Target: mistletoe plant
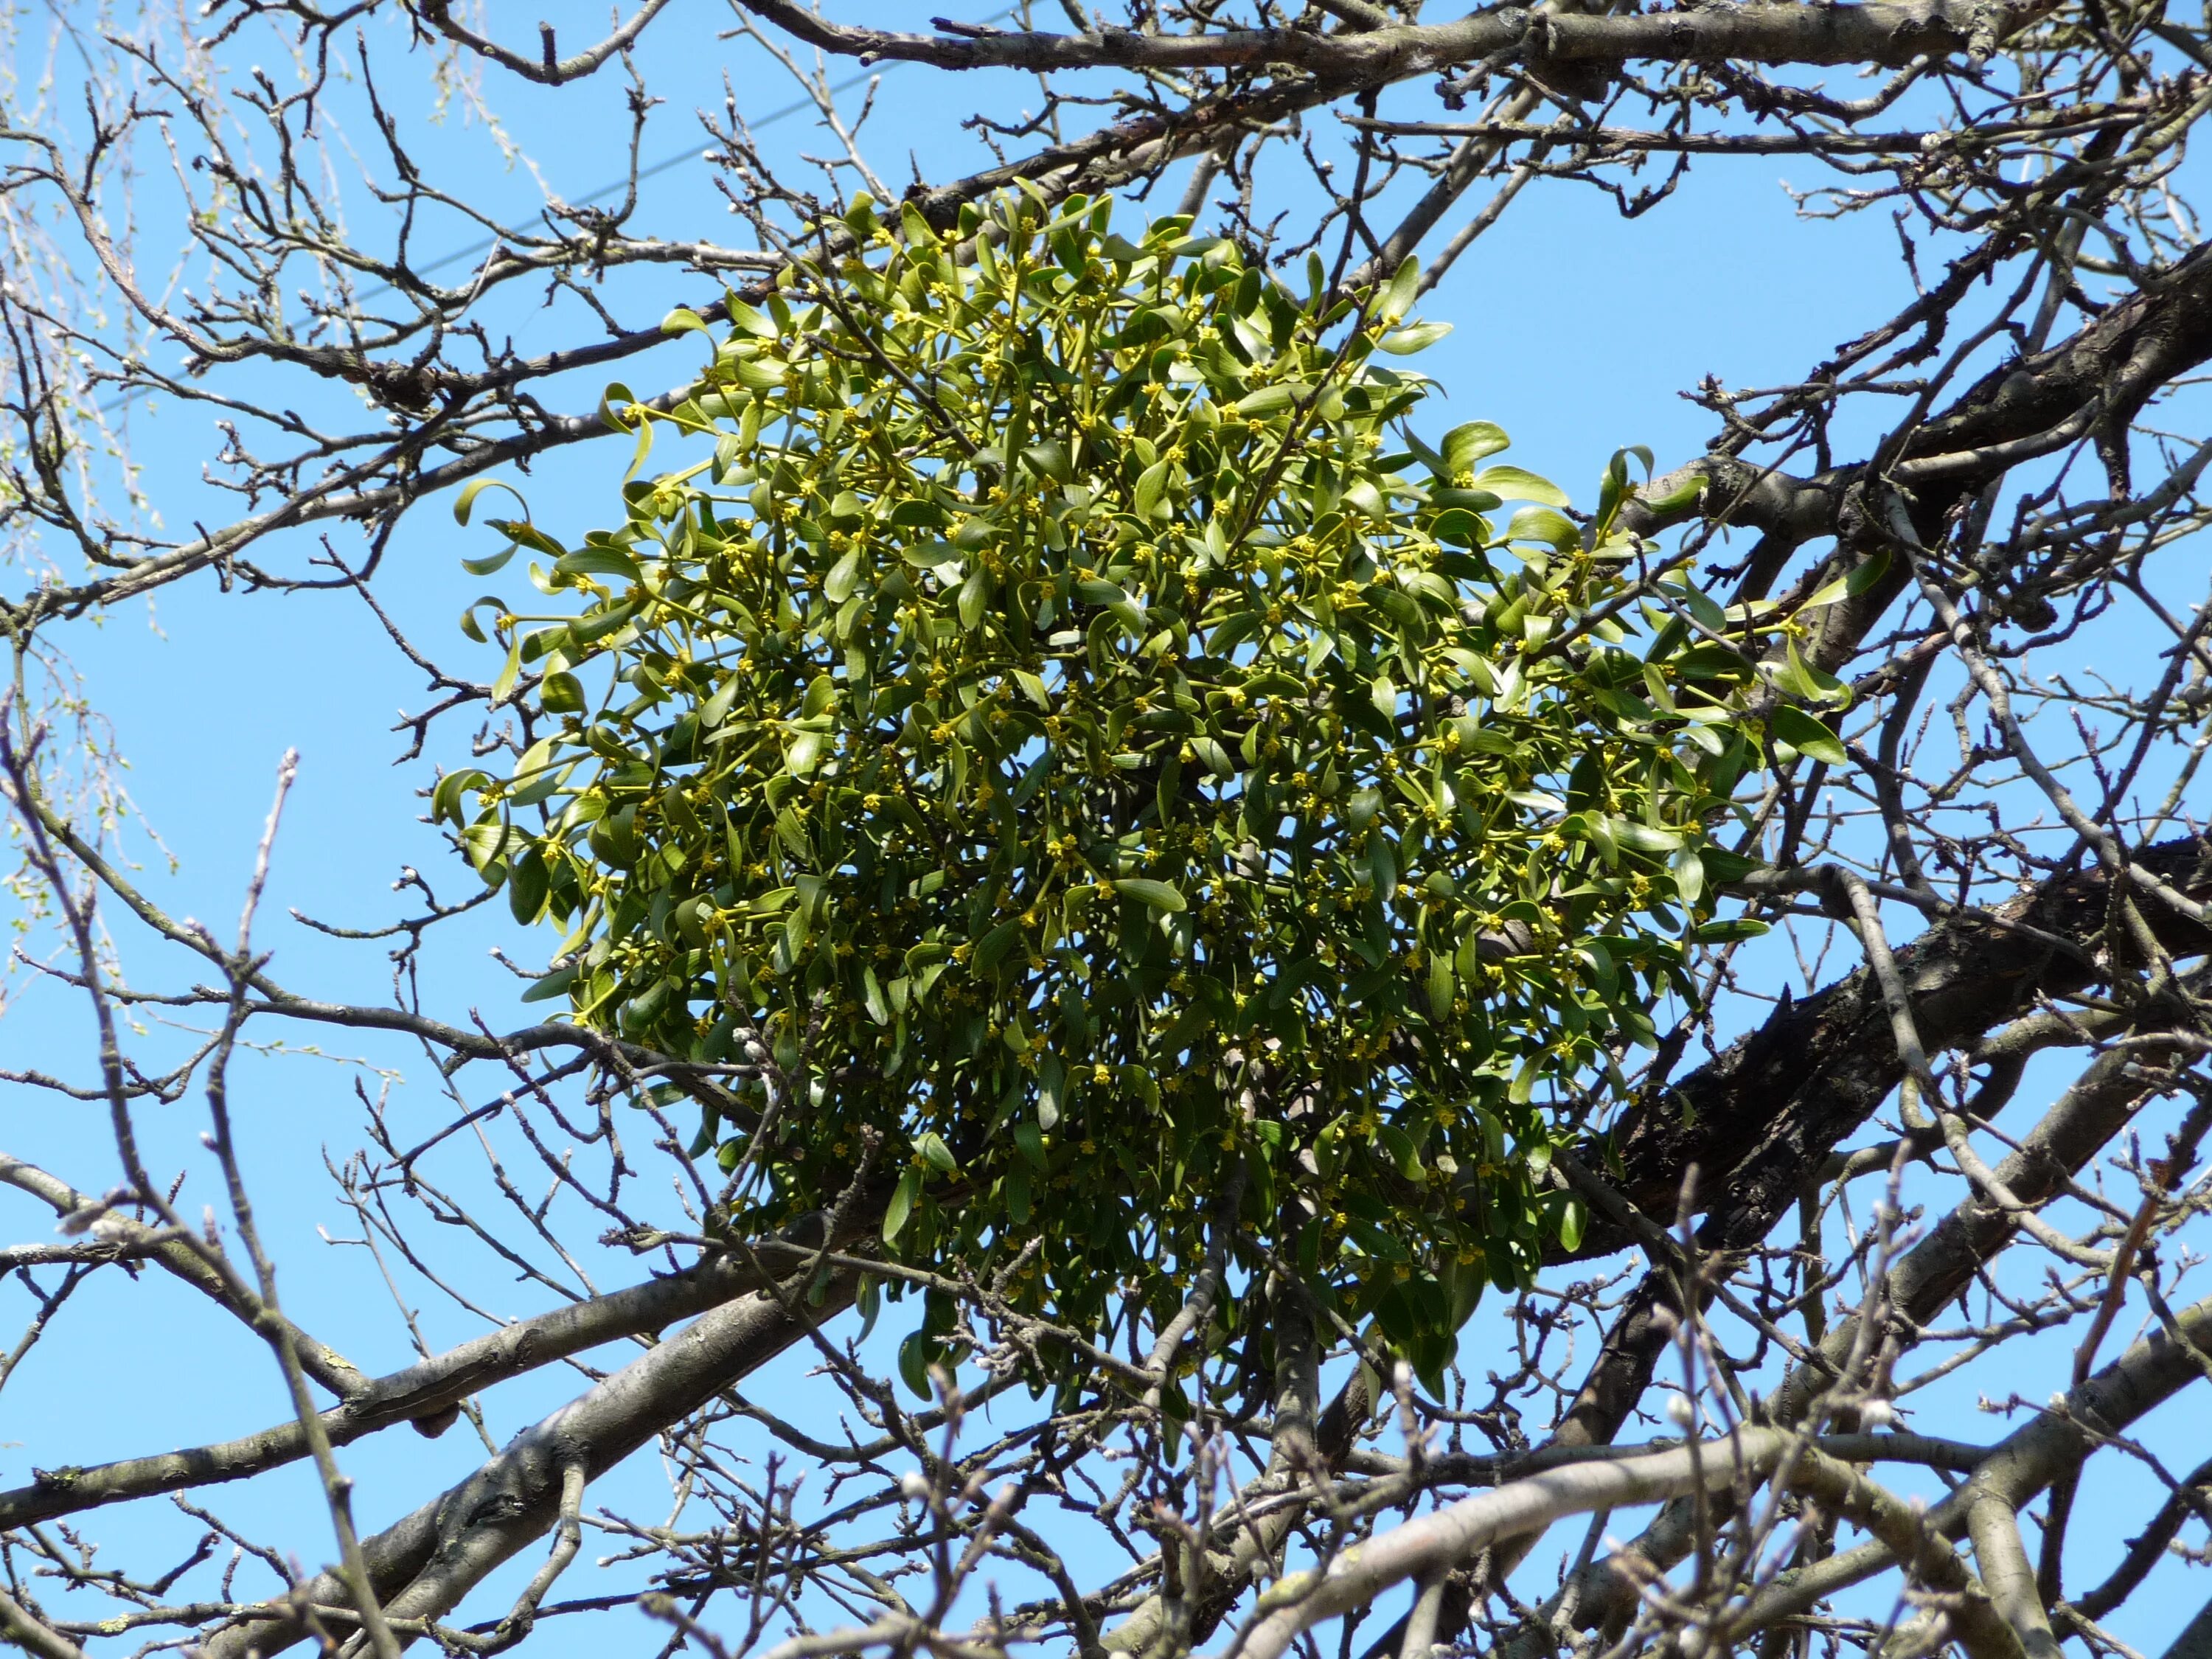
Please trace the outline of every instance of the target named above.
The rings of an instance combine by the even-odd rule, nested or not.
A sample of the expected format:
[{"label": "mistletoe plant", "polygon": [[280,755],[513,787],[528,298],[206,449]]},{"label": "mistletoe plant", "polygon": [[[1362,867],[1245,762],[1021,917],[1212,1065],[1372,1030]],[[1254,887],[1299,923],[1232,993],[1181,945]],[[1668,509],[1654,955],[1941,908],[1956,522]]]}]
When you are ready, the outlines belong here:
[{"label": "mistletoe plant", "polygon": [[[1388,364],[1443,332],[1406,319],[1415,270],[1361,298],[1332,297],[1316,263],[1306,296],[1176,217],[1125,240],[1102,198],[1046,209],[1011,193],[941,236],[910,210],[894,225],[855,205],[852,256],[792,267],[758,311],[738,300],[694,394],[663,410],[612,387],[604,413],[647,451],[658,429],[712,445],[684,470],[627,483],[623,521],[568,550],[525,520],[496,526],[541,556],[537,588],[581,611],[528,617],[491,600],[508,657],[495,695],[533,704],[532,741],[510,777],[469,769],[442,781],[436,804],[523,921],[552,918],[568,934],[534,997],[566,999],[573,1017],[718,1078],[701,1139],[734,1175],[726,1225],[757,1231],[836,1200],[872,1146],[890,1188],[879,1229],[887,1256],[954,1272],[1000,1272],[1013,1299],[1097,1341],[1172,1316],[1215,1243],[1235,1264],[1212,1311],[1218,1340],[1237,1330],[1237,1298],[1281,1271],[1436,1375],[1485,1281],[1527,1283],[1547,1231],[1574,1241],[1581,1213],[1546,1177],[1574,1079],[1610,1077],[1670,989],[1686,996],[1683,935],[1741,926],[1710,920],[1715,879],[1737,869],[1707,838],[1759,746],[1743,714],[1756,623],[1724,616],[1683,584],[1623,604],[1625,456],[1581,526],[1550,483],[1488,459],[1508,440],[1480,421],[1421,443],[1409,425],[1431,383]],[[934,1301],[905,1358],[915,1378],[951,1322]],[[1793,713],[1803,744],[1833,742],[1812,717]]]}]

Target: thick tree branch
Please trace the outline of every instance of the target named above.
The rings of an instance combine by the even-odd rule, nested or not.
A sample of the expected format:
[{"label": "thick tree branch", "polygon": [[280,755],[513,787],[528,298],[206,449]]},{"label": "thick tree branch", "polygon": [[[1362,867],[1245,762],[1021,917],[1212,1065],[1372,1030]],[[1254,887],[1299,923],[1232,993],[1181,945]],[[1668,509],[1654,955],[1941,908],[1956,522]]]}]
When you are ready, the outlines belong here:
[{"label": "thick tree branch", "polygon": [[[1647,1214],[1667,1214],[1690,1166],[1700,1169],[1699,1203],[1745,1218],[1728,1230],[1750,1243],[1792,1203],[1832,1147],[1864,1121],[1905,1074],[1875,974],[1863,968],[1826,989],[1780,1009],[1704,1067],[1638,1100],[1603,1149],[1592,1150],[1617,1170],[1620,1189]],[[2101,871],[2063,877],[1984,916],[1970,915],[1940,925],[1895,952],[1917,1027],[1931,1054],[1968,1042],[2033,1007],[2039,998],[2065,995],[2094,981],[2091,952],[2106,919],[2110,885]],[[2212,844],[2190,836],[2142,850],[2134,860],[2195,897],[2212,896]],[[2212,943],[2174,918],[2164,921],[2167,948],[2178,956],[2203,954]],[[1634,1242],[1617,1227],[1593,1224],[1578,1255],[1607,1254]],[[2051,938],[2069,941],[2073,951],[2053,948]]]},{"label": "thick tree branch", "polygon": [[[833,1316],[849,1303],[854,1287],[850,1275],[832,1275],[809,1303],[802,1279],[786,1291],[753,1294],[709,1312],[520,1435],[466,1480],[363,1544],[375,1591],[393,1621],[434,1619],[447,1613],[486,1574],[556,1526],[571,1467],[593,1480],[806,1334],[810,1326]],[[215,1634],[204,1645],[209,1659],[271,1658],[309,1633],[295,1615],[273,1608],[266,1616],[243,1620]],[[327,1571],[307,1586],[305,1599],[312,1605],[347,1605],[349,1599],[340,1577]]]},{"label": "thick tree branch", "polygon": [[1579,63],[1745,61],[1769,64],[1905,64],[1923,56],[1985,56],[2043,6],[1990,0],[1929,0],[1928,3],[1808,8],[1777,4],[1596,17],[1503,6],[1445,24],[1394,24],[1327,34],[1293,28],[1235,29],[1176,33],[1116,29],[1082,34],[1007,32],[927,35],[830,22],[794,0],[742,0],[746,9],[812,46],[869,61],[901,58],[951,70],[1002,67],[1041,73],[1104,67],[1139,70],[1294,68],[1333,82],[1378,86],[1507,54]]},{"label": "thick tree branch", "polygon": [[[340,1447],[401,1423],[433,1423],[449,1408],[488,1387],[609,1342],[646,1334],[761,1291],[768,1278],[760,1268],[730,1255],[716,1255],[690,1268],[520,1321],[355,1389],[346,1401],[320,1416],[331,1444]],[[27,1524],[149,1494],[190,1489],[241,1479],[301,1459],[307,1452],[306,1436],[298,1422],[287,1421],[237,1440],[105,1464],[43,1471],[32,1485],[0,1492],[0,1528]],[[785,1263],[812,1254],[811,1245],[765,1240],[750,1247],[749,1255]]]}]

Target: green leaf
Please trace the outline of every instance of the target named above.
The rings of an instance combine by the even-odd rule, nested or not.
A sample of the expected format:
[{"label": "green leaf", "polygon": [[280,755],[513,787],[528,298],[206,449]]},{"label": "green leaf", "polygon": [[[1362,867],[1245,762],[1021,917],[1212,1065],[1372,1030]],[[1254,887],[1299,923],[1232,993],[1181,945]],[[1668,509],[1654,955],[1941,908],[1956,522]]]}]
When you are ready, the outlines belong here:
[{"label": "green leaf", "polygon": [[935,1131],[924,1131],[914,1142],[916,1151],[931,1166],[949,1176],[956,1176],[959,1173],[957,1162],[948,1146]]},{"label": "green leaf", "polygon": [[720,685],[701,708],[700,724],[703,729],[713,730],[723,723],[739,693],[747,687],[745,679],[736,672],[725,675]]},{"label": "green leaf", "polygon": [[1530,501],[1554,507],[1565,507],[1571,498],[1555,484],[1519,467],[1508,465],[1489,468],[1474,478],[1472,487],[1495,494],[1504,500]]},{"label": "green leaf", "polygon": [[1399,1175],[1408,1181],[1420,1181],[1425,1174],[1416,1144],[1412,1136],[1398,1127],[1387,1123],[1377,1126],[1376,1135]]},{"label": "green leaf", "polygon": [[575,985],[583,972],[580,964],[573,964],[542,975],[520,994],[520,1001],[528,1003],[546,1000],[565,994]]},{"label": "green leaf", "polygon": [[1471,472],[1474,464],[1492,454],[1510,447],[1510,439],[1502,428],[1488,421],[1474,421],[1452,428],[1443,438],[1441,453],[1448,476],[1455,478]]},{"label": "green leaf", "polygon": [[618,575],[633,583],[641,579],[641,570],[635,558],[621,550],[603,544],[590,545],[559,558],[553,568],[561,575]]},{"label": "green leaf", "polygon": [[1406,430],[1402,434],[1412,457],[1421,461],[1437,481],[1448,481],[1451,471],[1443,456],[1431,447],[1416,433]]},{"label": "green leaf", "polygon": [[1073,459],[1066,446],[1054,439],[1027,446],[1023,451],[1023,458],[1039,476],[1063,483],[1069,482],[1072,475]]},{"label": "green leaf", "polygon": [[496,488],[506,490],[527,509],[526,503],[513,486],[503,480],[481,476],[463,486],[456,499],[453,512],[456,521],[464,526],[468,524],[474,502],[487,489]]},{"label": "green leaf", "polygon": [[1692,938],[1701,943],[1729,943],[1744,941],[1762,937],[1771,931],[1769,924],[1753,918],[1739,917],[1723,920],[1713,920],[1699,924],[1692,932]]},{"label": "green leaf", "polygon": [[1140,475],[1134,489],[1133,499],[1134,509],[1139,517],[1151,520],[1166,516],[1161,510],[1168,482],[1170,463],[1162,459],[1147,469]]},{"label": "green leaf", "polygon": [[1342,498],[1346,504],[1355,507],[1372,519],[1386,519],[1390,510],[1381,493],[1370,480],[1361,478],[1354,481],[1345,489]]},{"label": "green leaf", "polygon": [[503,702],[514,690],[520,678],[523,639],[519,634],[507,653],[505,664],[490,687],[490,698],[494,706]]},{"label": "green leaf", "polygon": [[518,922],[526,926],[535,922],[545,902],[549,889],[548,874],[544,860],[535,848],[527,848],[511,862],[507,892],[511,912]]},{"label": "green leaf", "polygon": [[1002,961],[1024,932],[1018,919],[1009,919],[993,928],[976,942],[971,960],[974,967],[980,972],[988,972]]},{"label": "green leaf", "polygon": [[1786,641],[1784,665],[1775,676],[1777,684],[1788,692],[1808,702],[1844,704],[1850,701],[1850,692],[1839,679],[1805,662],[1793,637]]},{"label": "green leaf", "polygon": [[465,558],[459,562],[463,569],[473,575],[482,576],[494,574],[510,562],[518,549],[510,545],[498,552],[478,558]]},{"label": "green leaf", "polygon": [[1717,602],[1701,590],[1692,586],[1685,586],[1680,592],[1680,597],[1684,606],[1700,626],[1712,634],[1724,634],[1728,627],[1727,614]]},{"label": "green leaf", "polygon": [[460,839],[465,854],[477,869],[484,875],[488,884],[495,888],[503,876],[503,871],[495,868],[495,862],[503,852],[508,838],[507,827],[495,821],[486,821],[470,825],[461,832]]},{"label": "green leaf", "polygon": [[1540,1053],[1534,1053],[1526,1056],[1516,1073],[1508,1090],[1508,1101],[1514,1105],[1526,1105],[1533,1097],[1535,1085],[1542,1074],[1543,1058]]},{"label": "green leaf", "polygon": [[740,386],[748,391],[757,393],[770,391],[783,385],[788,377],[787,366],[775,360],[756,357],[743,357],[736,360],[731,367]]},{"label": "green leaf", "polygon": [[1387,836],[1379,834],[1371,837],[1364,852],[1364,864],[1376,892],[1384,904],[1388,904],[1395,896],[1398,887],[1399,875],[1397,862],[1391,843]]},{"label": "green leaf", "polygon": [[1682,846],[1682,837],[1677,833],[1619,817],[1608,817],[1607,824],[1614,838],[1622,845],[1648,854],[1672,853]]},{"label": "green leaf", "polygon": [[1837,602],[1850,595],[1850,574],[1856,574],[1856,568],[1851,574],[1836,578],[1825,584],[1804,601],[1798,609],[1807,611],[1822,608]]},{"label": "green leaf", "polygon": [[546,712],[559,714],[580,714],[586,708],[586,699],[580,682],[574,674],[565,672],[548,673],[540,684],[538,696],[540,705]]},{"label": "green leaf", "polygon": [[1639,498],[1646,507],[1655,514],[1662,515],[1685,510],[1694,506],[1702,499],[1709,482],[1705,474],[1693,472],[1681,477],[1664,493],[1655,493],[1650,487],[1638,492]]},{"label": "green leaf", "polygon": [[1769,719],[1773,734],[1813,759],[1837,767],[1847,764],[1849,757],[1840,739],[1824,722],[1790,704],[1776,707]]},{"label": "green leaf", "polygon": [[[1285,384],[1276,384],[1263,387],[1246,395],[1232,405],[1232,412],[1241,419],[1264,418],[1289,410],[1294,404],[1302,388]],[[1140,502],[1139,512],[1145,511]]]},{"label": "green leaf", "polygon": [[635,404],[635,395],[623,382],[611,382],[605,388],[597,411],[599,420],[610,431],[626,434],[634,430],[624,417],[633,411]]},{"label": "green leaf", "polygon": [[1455,980],[1452,955],[1449,951],[1437,950],[1429,952],[1425,987],[1432,1018],[1441,1020],[1449,1018],[1455,993]]},{"label": "green leaf", "polygon": [[1159,1100],[1158,1085],[1151,1073],[1141,1066],[1132,1063],[1121,1066],[1117,1074],[1120,1083],[1146,1105],[1147,1110],[1157,1110]]},{"label": "green leaf", "polygon": [[[1064,1071],[1056,1057],[1048,1053],[1038,1068],[1037,1126],[1043,1131],[1050,1131],[1060,1123],[1065,1095],[1066,1079]],[[1043,1167],[1043,1159],[1041,1152],[1035,1160],[1040,1168]]]},{"label": "green leaf", "polygon": [[1109,607],[1127,604],[1129,597],[1125,590],[1116,583],[1097,578],[1079,579],[1073,585],[1076,595],[1087,604]]},{"label": "green leaf", "polygon": [[1580,545],[1581,532],[1571,521],[1549,507],[1527,507],[1516,511],[1507,529],[1509,541],[1540,541],[1564,550],[1571,550]]},{"label": "green leaf", "polygon": [[1409,256],[1401,263],[1378,302],[1376,313],[1378,321],[1385,325],[1394,324],[1402,318],[1410,308],[1419,293],[1419,270],[1417,259]]},{"label": "green leaf", "polygon": [[1168,883],[1147,878],[1118,878],[1112,884],[1121,896],[1140,902],[1152,909],[1167,913],[1181,912],[1187,908],[1187,901],[1178,890]]},{"label": "green leaf", "polygon": [[1580,1198],[1570,1198],[1559,1212],[1558,1234],[1561,1248],[1569,1254],[1578,1250],[1585,1231],[1587,1221],[1587,1207]]},{"label": "green leaf", "polygon": [[596,607],[570,624],[568,631],[569,638],[576,646],[588,645],[617,632],[635,619],[639,606],[635,601]]},{"label": "green leaf", "polygon": [[1188,739],[1194,754],[1215,778],[1224,781],[1235,779],[1238,770],[1224,746],[1210,736],[1196,735]]},{"label": "green leaf", "polygon": [[921,1176],[920,1169],[910,1166],[902,1173],[886,1206],[882,1224],[882,1237],[886,1244],[893,1243],[905,1226],[921,1190]]},{"label": "green leaf", "polygon": [[1441,513],[1431,525],[1431,532],[1437,540],[1449,545],[1472,549],[1482,547],[1488,539],[1488,527],[1480,517],[1465,508],[1455,507]]},{"label": "green leaf", "polygon": [[861,566],[861,550],[857,546],[848,552],[831,570],[823,583],[823,594],[833,603],[841,604],[851,596],[857,586]]},{"label": "green leaf", "polygon": [[1453,325],[1446,322],[1432,321],[1414,325],[1384,336],[1377,343],[1379,349],[1394,356],[1409,356],[1419,352],[1443,339],[1452,331]]},{"label": "green leaf", "polygon": [[991,591],[991,581],[988,571],[979,565],[966,579],[957,595],[957,610],[963,628],[972,632],[980,626]]},{"label": "green leaf", "polygon": [[1853,597],[1860,597],[1873,590],[1887,574],[1890,563],[1890,553],[1883,547],[1861,561],[1850,572],[1845,580],[1846,592]]},{"label": "green leaf", "polygon": [[778,337],[779,331],[775,323],[750,304],[732,295],[725,301],[725,313],[735,329],[760,339],[771,340]]},{"label": "green leaf", "polygon": [[1704,890],[1705,873],[1702,860],[1695,848],[1685,845],[1675,852],[1670,860],[1670,869],[1674,879],[1678,893],[1686,905],[1696,905]]},{"label": "green leaf", "polygon": [[1429,491],[1431,504],[1440,509],[1463,508],[1476,514],[1489,513],[1501,505],[1502,498],[1488,491],[1455,486],[1437,485]]},{"label": "green leaf", "polygon": [[556,559],[565,554],[568,550],[556,539],[526,520],[490,519],[485,521],[490,528],[520,544]]},{"label": "green leaf", "polygon": [[897,1363],[902,1378],[918,1398],[927,1401],[933,1397],[930,1369],[934,1358],[936,1346],[924,1331],[917,1330],[902,1340],[898,1351]]}]

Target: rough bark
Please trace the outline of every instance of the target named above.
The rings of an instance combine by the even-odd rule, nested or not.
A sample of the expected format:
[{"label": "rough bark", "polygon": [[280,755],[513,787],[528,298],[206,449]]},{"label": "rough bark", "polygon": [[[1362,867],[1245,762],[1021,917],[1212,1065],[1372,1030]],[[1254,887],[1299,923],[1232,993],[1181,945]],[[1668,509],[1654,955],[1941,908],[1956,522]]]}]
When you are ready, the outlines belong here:
[{"label": "rough bark", "polygon": [[1079,34],[989,30],[928,35],[831,23],[793,0],[744,0],[747,9],[813,46],[869,60],[904,59],[951,70],[1001,67],[1046,72],[1097,67],[1133,69],[1297,69],[1335,82],[1378,84],[1437,72],[1505,52],[1569,63],[1748,61],[1771,64],[1905,64],[1923,56],[1986,55],[2038,8],[1972,0],[1814,8],[1769,4],[1599,18],[1503,6],[1442,24],[1389,23],[1329,34],[1301,28],[1223,29],[1180,34],[1115,28]]},{"label": "rough bark", "polygon": [[[1606,1147],[1596,1148],[1625,1196],[1648,1215],[1670,1215],[1687,1170],[1697,1165],[1700,1209],[1717,1205],[1725,1220],[1711,1242],[1722,1247],[1754,1243],[1796,1199],[1832,1149],[1861,1126],[1905,1075],[1875,974],[1864,967],[1816,994],[1782,1007],[1706,1066],[1634,1103]],[[1896,952],[1923,1043],[1932,1055],[1972,1039],[2032,1007],[2037,996],[2062,996],[2094,982],[2099,972],[2091,957],[2106,918],[2110,884],[2100,871],[2069,874],[1991,913],[1945,921]],[[2212,842],[2185,836],[2149,848],[2136,856],[2143,867],[2199,898],[2212,895]],[[1636,1241],[1618,1225],[1593,1222],[1577,1256],[1609,1254]],[[2154,917],[2176,954],[2200,954],[2212,945],[2175,918]]]},{"label": "rough bark", "polygon": [[[753,1294],[713,1310],[521,1434],[469,1477],[363,1543],[372,1583],[390,1618],[432,1620],[444,1615],[493,1570],[550,1530],[558,1516],[563,1472],[577,1463],[593,1479],[805,1335],[811,1322],[832,1317],[848,1304],[854,1287],[848,1277],[829,1280],[811,1305],[796,1299],[794,1293]],[[270,1617],[233,1623],[204,1644],[207,1659],[268,1658],[309,1635],[299,1616],[273,1606]],[[346,1607],[351,1599],[338,1575],[325,1571],[304,1587],[304,1599],[312,1606]]]}]

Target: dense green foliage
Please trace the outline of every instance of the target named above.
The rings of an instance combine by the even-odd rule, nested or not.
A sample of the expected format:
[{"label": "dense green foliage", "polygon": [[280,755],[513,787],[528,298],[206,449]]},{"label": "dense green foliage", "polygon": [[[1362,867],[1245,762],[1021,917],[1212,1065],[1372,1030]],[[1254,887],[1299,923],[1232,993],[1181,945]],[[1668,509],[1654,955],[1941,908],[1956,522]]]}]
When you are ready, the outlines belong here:
[{"label": "dense green foliage", "polygon": [[[523,920],[550,915],[568,934],[539,994],[644,1046],[726,1067],[744,1116],[705,1127],[739,1182],[729,1224],[751,1230],[835,1200],[873,1141],[891,1192],[883,1239],[909,1261],[1012,1268],[1012,1294],[1089,1335],[1109,1330],[1130,1293],[1163,1317],[1202,1259],[1214,1195],[1242,1193],[1232,1255],[1247,1271],[1279,1255],[1433,1374],[1485,1280],[1526,1282],[1543,1234],[1581,1224],[1544,1174],[1569,1079],[1607,1077],[1681,976],[1684,933],[1708,921],[1718,859],[1705,834],[1759,750],[1737,714],[1753,670],[1717,636],[1741,625],[1692,593],[1601,611],[1639,549],[1614,526],[1630,475],[1617,459],[1594,520],[1577,525],[1551,484],[1488,459],[1507,440],[1485,422],[1416,441],[1425,378],[1389,365],[1443,331],[1407,322],[1413,270],[1358,303],[1294,292],[1179,219],[1124,240],[1101,199],[1057,211],[1012,194],[943,240],[910,212],[895,229],[854,209],[861,255],[791,270],[760,313],[739,302],[694,396],[661,413],[612,388],[605,412],[647,451],[658,428],[707,440],[712,456],[625,487],[626,520],[569,551],[525,521],[499,526],[552,562],[532,576],[582,613],[497,618],[511,654],[499,687],[547,715],[511,779],[457,773],[437,799]],[[949,1314],[909,1344],[909,1376]]]}]

